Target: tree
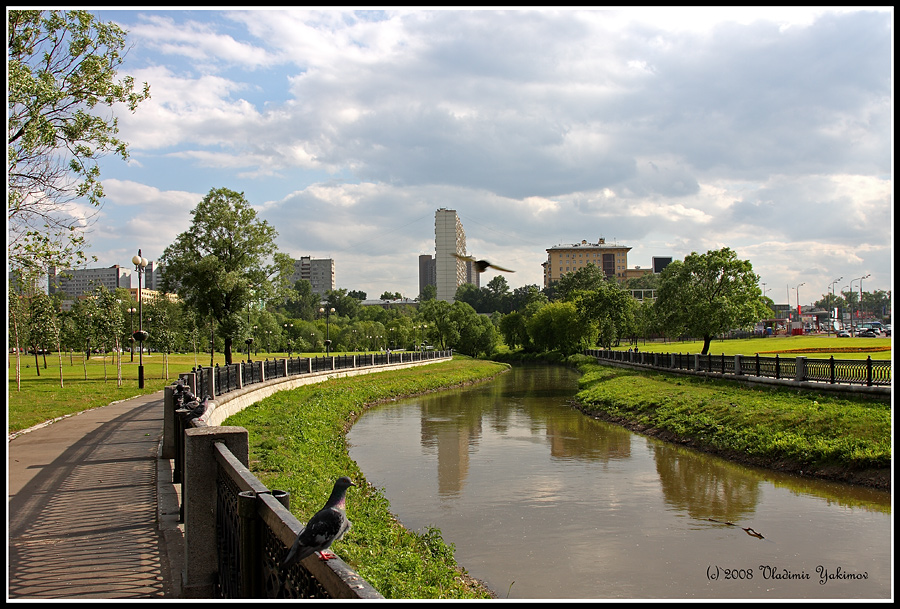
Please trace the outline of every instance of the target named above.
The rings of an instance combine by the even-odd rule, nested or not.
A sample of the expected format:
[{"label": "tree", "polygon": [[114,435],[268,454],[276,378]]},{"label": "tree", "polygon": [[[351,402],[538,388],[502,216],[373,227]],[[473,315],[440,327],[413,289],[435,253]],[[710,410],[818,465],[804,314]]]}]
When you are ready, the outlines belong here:
[{"label": "tree", "polygon": [[555,285],[555,298],[563,301],[572,299],[575,291],[589,291],[597,289],[607,280],[606,275],[595,265],[591,263],[575,271],[563,275]]},{"label": "tree", "polygon": [[660,324],[672,335],[686,334],[703,338],[704,344],[701,354],[707,354],[713,337],[729,330],[750,326],[767,315],[758,283],[759,277],[753,272],[751,262],[737,259],[737,254],[727,247],[719,250],[711,250],[702,255],[693,252],[682,261],[673,261],[662,272],[655,307]]},{"label": "tree", "polygon": [[[380,299],[383,300],[395,300],[402,299],[402,296],[400,292],[394,292],[386,291],[381,294]],[[352,293],[347,295],[356,298]]]},{"label": "tree", "polygon": [[511,349],[522,347],[526,349],[530,346],[530,341],[527,329],[526,320],[525,316],[517,311],[513,311],[502,318],[499,324],[499,329],[507,346]]},{"label": "tree", "polygon": [[483,310],[483,302],[485,293],[479,288],[473,284],[469,283],[462,283],[457,289],[454,295],[454,302],[463,302],[471,306],[475,311],[480,312]]},{"label": "tree", "polygon": [[527,324],[528,333],[537,351],[546,351],[557,350],[565,354],[571,354],[580,350],[588,341],[593,331],[593,325],[585,323],[573,302],[553,302],[541,308],[528,319]]},{"label": "tree", "polygon": [[367,296],[366,292],[359,290],[350,290],[347,295],[356,299],[362,301],[366,300]]},{"label": "tree", "polygon": [[8,15],[8,260],[11,268],[46,268],[52,265],[73,267],[86,260],[84,233],[86,226],[83,210],[75,208],[77,203],[85,199],[90,206],[99,208],[103,194],[97,160],[111,151],[123,159],[128,157],[127,144],[118,137],[117,119],[98,112],[100,108],[123,104],[132,112],[149,96],[149,87],[145,82],[140,92],[135,92],[133,78],[129,76],[117,80],[117,70],[124,58],[126,32],[116,25],[103,23],[86,11],[57,11],[11,10]]},{"label": "tree", "polygon": [[630,331],[634,329],[634,313],[638,303],[628,293],[613,282],[604,281],[599,283],[596,289],[588,291],[576,291],[570,295],[578,310],[583,324],[595,324],[597,342],[601,345],[608,348],[617,343]]},{"label": "tree", "polygon": [[217,328],[224,339],[225,364],[232,364],[232,348],[234,341],[250,335],[245,312],[251,300],[283,302],[294,295],[288,284],[294,266],[289,256],[278,252],[275,244],[276,230],[263,220],[259,220],[242,193],[220,188],[211,190],[191,213],[193,219],[190,229],[177,236],[175,242],[164,250],[159,262],[165,269],[163,276],[163,290],[171,292],[177,291],[186,306],[208,321],[212,332]]},{"label": "tree", "polygon": [[[343,317],[355,317],[361,305],[357,299],[349,295],[346,289],[342,288],[334,290],[327,290],[325,296],[325,304],[321,307],[327,310],[331,308],[335,308],[335,313],[331,314]],[[318,307],[316,310],[318,315]]]},{"label": "tree", "polygon": [[421,293],[419,297],[419,301],[422,302],[436,299],[437,291],[436,286],[432,284],[426,284],[423,288]]}]

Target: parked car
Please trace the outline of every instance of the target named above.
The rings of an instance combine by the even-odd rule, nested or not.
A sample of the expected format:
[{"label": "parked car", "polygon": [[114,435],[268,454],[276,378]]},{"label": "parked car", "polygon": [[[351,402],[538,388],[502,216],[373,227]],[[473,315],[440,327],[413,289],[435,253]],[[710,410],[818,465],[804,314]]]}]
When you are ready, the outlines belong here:
[{"label": "parked car", "polygon": [[867,328],[858,332],[857,337],[877,337],[879,336],[878,332],[871,328]]},{"label": "parked car", "polygon": [[850,333],[846,330],[841,330],[836,333],[836,337],[851,337]]},{"label": "parked car", "polygon": [[884,328],[884,335],[887,337],[891,336],[891,326],[889,325],[885,325]]}]

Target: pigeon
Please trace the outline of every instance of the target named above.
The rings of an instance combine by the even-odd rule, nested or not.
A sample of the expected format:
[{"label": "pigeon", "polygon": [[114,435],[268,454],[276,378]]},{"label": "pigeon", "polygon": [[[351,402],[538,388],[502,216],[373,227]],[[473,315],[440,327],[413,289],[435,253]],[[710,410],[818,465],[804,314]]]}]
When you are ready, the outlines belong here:
[{"label": "pigeon", "polygon": [[285,569],[316,552],[321,560],[326,561],[337,556],[327,550],[333,542],[340,540],[347,531],[351,528],[351,524],[346,515],[345,510],[346,491],[351,486],[356,486],[349,477],[343,476],[337,480],[329,498],[323,508],[313,515],[305,527],[301,530],[287,555],[281,564]]},{"label": "pigeon", "polygon": [[515,272],[515,271],[498,266],[485,260],[477,260],[471,256],[465,256],[453,253],[454,256],[461,260],[469,261],[473,262],[475,268],[478,273],[482,273],[489,267],[505,272]]}]

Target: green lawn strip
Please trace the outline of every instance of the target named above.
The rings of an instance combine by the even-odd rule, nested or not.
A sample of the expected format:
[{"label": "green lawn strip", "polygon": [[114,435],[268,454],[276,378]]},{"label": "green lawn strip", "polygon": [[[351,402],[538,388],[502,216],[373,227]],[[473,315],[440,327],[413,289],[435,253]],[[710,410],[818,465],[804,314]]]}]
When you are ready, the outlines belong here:
[{"label": "green lawn strip", "polygon": [[[865,360],[868,356],[875,360],[891,360],[891,351],[892,339],[888,337],[873,338],[863,337],[838,338],[833,335],[797,335],[747,339],[713,340],[708,351],[714,357],[724,355],[728,356],[739,355],[751,357],[758,353],[763,357],[774,358],[777,353],[781,358],[802,356],[812,359],[828,359],[831,355],[837,360]],[[639,339],[637,345],[639,351],[669,353],[701,353],[704,341],[646,341]],[[635,345],[624,341],[613,350],[626,351]]]},{"label": "green lawn strip", "polygon": [[391,512],[389,503],[380,490],[370,485],[355,462],[350,459],[345,442],[345,434],[356,417],[370,404],[488,378],[505,370],[506,366],[497,363],[455,357],[454,361],[358,377],[335,379],[275,394],[232,416],[223,424],[240,426],[248,429],[250,440],[250,468],[268,488],[288,491],[291,497],[291,510],[303,524],[323,505],[336,478],[348,474],[359,486],[348,491],[347,514],[354,526],[335,547],[336,552],[387,598],[491,598],[490,592],[468,576],[453,560],[454,545],[443,542],[439,529],[430,526],[423,533],[406,530]]},{"label": "green lawn strip", "polygon": [[755,389],[724,381],[684,377],[589,364],[581,364],[582,375],[577,401],[589,410],[599,411],[646,427],[669,432],[679,439],[691,440],[699,446],[728,454],[744,455],[761,460],[783,460],[807,468],[838,466],[852,470],[891,467],[891,405],[875,401],[780,389]]}]

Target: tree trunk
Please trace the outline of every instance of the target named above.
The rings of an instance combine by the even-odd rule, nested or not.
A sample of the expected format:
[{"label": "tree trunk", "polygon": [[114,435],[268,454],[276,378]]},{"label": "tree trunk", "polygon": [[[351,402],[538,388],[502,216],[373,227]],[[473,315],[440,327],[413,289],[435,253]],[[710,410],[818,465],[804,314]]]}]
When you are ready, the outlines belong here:
[{"label": "tree trunk", "polygon": [[40,369],[38,355],[38,349],[35,345],[33,348],[34,349],[35,365],[38,377],[39,375],[40,377]]},{"label": "tree trunk", "polygon": [[225,361],[226,366],[232,364],[232,337],[226,337],[224,341]]},{"label": "tree trunk", "polygon": [[701,352],[701,355],[706,355],[708,354],[711,343],[713,337],[708,335],[707,335],[705,336],[704,337],[704,343],[703,348]]}]

